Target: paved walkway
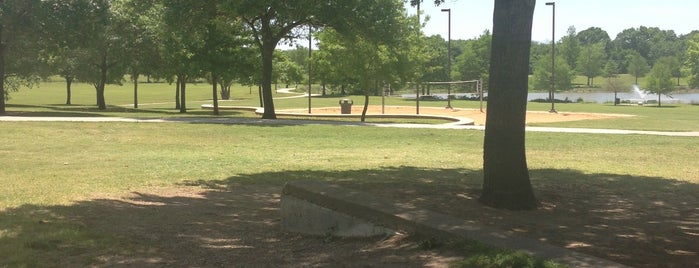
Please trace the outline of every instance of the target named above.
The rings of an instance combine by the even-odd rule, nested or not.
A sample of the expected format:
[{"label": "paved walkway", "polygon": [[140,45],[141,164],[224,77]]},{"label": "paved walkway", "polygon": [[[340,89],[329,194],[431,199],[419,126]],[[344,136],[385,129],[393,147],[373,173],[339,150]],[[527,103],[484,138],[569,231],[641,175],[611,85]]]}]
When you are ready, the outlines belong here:
[{"label": "paved walkway", "polygon": [[[402,128],[445,129],[485,130],[485,126],[462,125],[453,123],[441,124],[404,124],[382,123],[342,122],[333,121],[311,120],[295,120],[279,119],[273,120],[241,118],[200,118],[192,117],[148,119],[140,118],[110,117],[33,117],[11,116],[0,116],[0,122],[113,122],[154,123],[195,123],[218,124],[248,124],[271,125],[336,125]],[[699,137],[699,132],[674,132],[652,131],[608,129],[574,128],[544,127],[527,127],[526,131],[535,132],[572,133],[597,134],[632,135],[648,135],[665,136],[688,137]]]}]

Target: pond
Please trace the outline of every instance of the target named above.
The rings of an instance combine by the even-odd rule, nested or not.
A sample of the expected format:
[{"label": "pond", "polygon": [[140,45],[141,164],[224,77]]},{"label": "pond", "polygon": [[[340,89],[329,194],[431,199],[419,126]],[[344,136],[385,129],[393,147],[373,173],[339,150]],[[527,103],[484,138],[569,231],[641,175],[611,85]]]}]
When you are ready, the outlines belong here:
[{"label": "pond", "polygon": [[[614,92],[608,92],[583,93],[561,92],[557,92],[554,98],[561,100],[568,100],[575,102],[580,99],[585,102],[590,102],[605,103],[614,101]],[[699,104],[699,93],[676,93],[678,94],[673,94],[669,97],[665,95],[661,95],[661,103],[679,103],[690,104],[694,103]],[[658,94],[648,94],[644,96],[640,96],[633,92],[620,92],[616,95],[622,102],[627,101],[634,103],[652,101],[658,101]],[[548,92],[530,92],[528,95],[528,100],[544,99],[548,99]]]}]

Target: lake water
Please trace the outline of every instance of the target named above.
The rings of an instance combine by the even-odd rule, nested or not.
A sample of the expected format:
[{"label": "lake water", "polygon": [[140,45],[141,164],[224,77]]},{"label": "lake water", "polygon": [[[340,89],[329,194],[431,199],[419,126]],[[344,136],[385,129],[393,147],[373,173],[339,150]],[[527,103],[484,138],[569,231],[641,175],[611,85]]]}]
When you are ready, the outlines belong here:
[{"label": "lake water", "polygon": [[[614,92],[596,93],[576,93],[560,92],[555,94],[555,98],[561,100],[567,99],[574,102],[580,98],[586,102],[595,102],[599,103],[614,102]],[[687,104],[692,103],[699,103],[699,93],[679,93],[677,94],[673,94],[669,97],[661,94],[661,103],[683,103]],[[622,101],[627,100],[636,103],[642,101],[658,101],[658,95],[654,94],[648,94],[643,98],[632,92],[618,92],[617,97]],[[538,92],[534,93],[530,92],[527,97],[529,101],[536,99],[548,99],[548,92]]]},{"label": "lake water", "polygon": [[[614,101],[614,92],[592,93],[581,93],[559,92],[555,94],[555,98],[559,100],[568,100],[575,102],[579,99],[581,99],[585,102],[610,103]],[[699,93],[676,93],[678,94],[673,94],[669,97],[664,95],[661,96],[661,103],[669,103],[699,104]],[[618,92],[617,96],[622,102],[629,101],[633,103],[644,102],[656,102],[658,99],[658,95],[654,94],[648,94],[643,98],[637,94],[631,91],[629,92]],[[528,101],[539,99],[548,99],[548,92],[528,92]],[[468,97],[477,97],[477,95],[473,93],[456,93],[452,94],[458,98],[465,96]],[[432,94],[433,97],[446,100],[446,94],[440,94]],[[416,95],[412,94],[402,94],[402,98],[414,99]]]}]

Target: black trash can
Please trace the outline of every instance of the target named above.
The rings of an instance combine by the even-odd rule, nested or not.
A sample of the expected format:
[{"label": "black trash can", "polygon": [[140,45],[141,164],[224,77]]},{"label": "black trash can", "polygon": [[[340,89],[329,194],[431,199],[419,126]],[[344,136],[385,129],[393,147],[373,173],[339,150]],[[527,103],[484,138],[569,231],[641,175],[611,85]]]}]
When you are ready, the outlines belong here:
[{"label": "black trash can", "polygon": [[354,102],[350,99],[343,99],[339,101],[339,103],[341,107],[341,114],[351,114],[351,110],[353,103]]}]

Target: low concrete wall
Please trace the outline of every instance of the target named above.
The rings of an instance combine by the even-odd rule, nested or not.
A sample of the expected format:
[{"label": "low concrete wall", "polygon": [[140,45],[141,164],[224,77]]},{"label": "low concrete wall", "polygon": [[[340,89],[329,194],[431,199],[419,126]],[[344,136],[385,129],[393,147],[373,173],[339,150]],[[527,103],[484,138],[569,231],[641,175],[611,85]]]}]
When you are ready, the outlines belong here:
[{"label": "low concrete wall", "polygon": [[363,219],[358,218],[317,205],[302,199],[297,198],[289,195],[283,195],[281,199],[282,228],[289,231],[305,234],[314,235],[348,237],[360,237],[385,236],[394,233],[394,231],[371,223]]},{"label": "low concrete wall", "polygon": [[464,219],[417,208],[403,207],[361,192],[318,181],[294,181],[286,184],[282,193],[282,226],[291,231],[320,235],[331,235],[335,234],[368,236],[385,234],[391,230],[404,231],[426,237],[449,241],[450,240],[466,239],[475,240],[494,247],[516,250],[574,267],[626,267],[626,266],[596,257],[542,243],[536,240],[517,236],[492,228],[470,224]]}]

